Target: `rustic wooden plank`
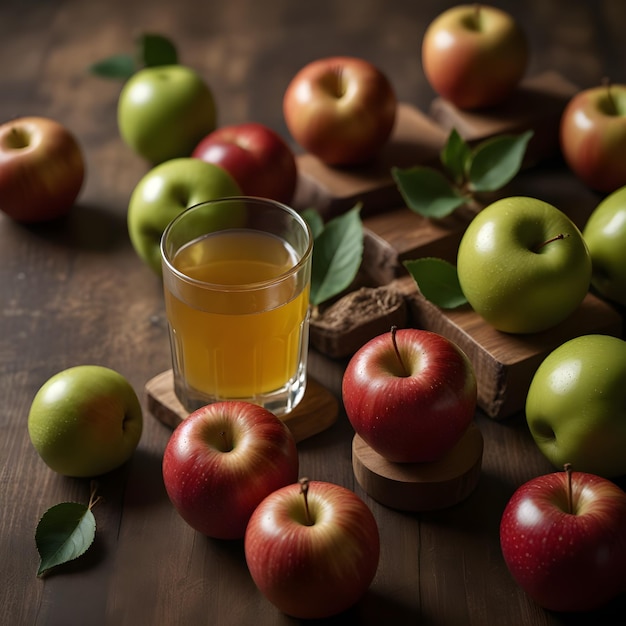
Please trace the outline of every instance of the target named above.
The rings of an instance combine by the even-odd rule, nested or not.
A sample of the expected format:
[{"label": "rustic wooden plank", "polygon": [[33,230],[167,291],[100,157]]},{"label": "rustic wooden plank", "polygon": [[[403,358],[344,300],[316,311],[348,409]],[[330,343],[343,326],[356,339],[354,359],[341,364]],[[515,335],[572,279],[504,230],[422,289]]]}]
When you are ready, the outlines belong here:
[{"label": "rustic wooden plank", "polygon": [[615,307],[589,292],[578,309],[567,319],[555,327],[540,333],[521,335],[503,333],[487,323],[467,305],[456,309],[444,310],[425,299],[420,293],[412,277],[408,276],[397,280],[398,289],[407,294],[412,325],[439,333],[449,338],[464,350],[474,365],[478,382],[478,404],[489,417],[501,419],[523,411],[527,392],[533,375],[540,363],[551,351],[564,342],[581,334],[600,333],[622,337],[623,327],[622,317]]},{"label": "rustic wooden plank", "polygon": [[528,146],[524,162],[527,167],[558,156],[560,152],[558,133],[560,116],[567,102],[580,89],[555,71],[548,71],[525,79],[516,92],[505,104],[497,108],[477,111],[463,111],[439,97],[432,100],[428,115],[407,103],[399,103],[397,122],[389,142],[378,159],[363,166],[341,168],[328,166],[312,155],[306,153],[298,155],[299,183],[294,203],[297,208],[314,207],[328,217],[351,208],[358,201],[363,203],[362,214],[366,216],[382,212],[386,214],[389,208],[401,207],[404,203],[391,175],[392,166],[405,168],[417,165],[427,165],[441,170],[440,153],[451,130],[456,129],[463,138],[473,144],[499,134],[514,134],[533,129],[534,134]]},{"label": "rustic wooden plank", "polygon": [[380,156],[371,163],[353,167],[329,167],[312,155],[306,153],[297,155],[299,178],[294,205],[298,208],[314,207],[327,218],[345,211],[359,202],[363,204],[361,215],[365,216],[393,206],[401,206],[403,202],[391,174],[392,166],[405,167],[438,163],[440,153],[448,135],[436,124],[417,108],[406,103],[399,103],[396,123],[388,144],[384,147]]},{"label": "rustic wooden plank", "polygon": [[579,91],[579,87],[555,71],[551,70],[525,78],[513,94],[503,105],[485,110],[465,111],[459,109],[449,102],[439,97],[434,99],[429,109],[429,114],[442,128],[449,132],[454,127],[466,141],[474,144],[495,135],[501,134],[518,133],[528,130],[534,130],[534,135],[528,145],[525,160],[525,166],[536,164],[559,155],[559,125],[561,115],[568,101]]}]

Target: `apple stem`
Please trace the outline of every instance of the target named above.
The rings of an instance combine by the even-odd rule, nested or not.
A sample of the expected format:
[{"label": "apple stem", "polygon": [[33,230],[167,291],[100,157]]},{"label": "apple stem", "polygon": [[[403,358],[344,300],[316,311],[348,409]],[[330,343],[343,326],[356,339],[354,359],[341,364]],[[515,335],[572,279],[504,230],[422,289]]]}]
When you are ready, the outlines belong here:
[{"label": "apple stem", "polygon": [[553,242],[558,240],[562,240],[570,236],[567,234],[561,233],[537,245],[533,248],[533,252],[537,253],[540,250],[547,245]]},{"label": "apple stem", "polygon": [[224,443],[223,452],[228,452],[232,451],[233,447],[232,439],[231,438],[227,436],[227,432],[223,430],[219,433]]},{"label": "apple stem", "polygon": [[302,478],[299,480],[300,486],[300,492],[303,496],[305,515],[305,524],[308,526],[312,526],[313,522],[311,518],[308,501],[308,491],[310,482],[308,478]]},{"label": "apple stem", "polygon": [[338,98],[344,97],[345,93],[343,78],[343,67],[338,65],[334,69],[333,74],[336,80],[333,86],[335,96]]},{"label": "apple stem", "polygon": [[14,150],[20,150],[24,148],[28,147],[29,143],[27,134],[20,128],[13,126],[10,131],[7,137],[8,141],[7,147]]},{"label": "apple stem", "polygon": [[391,326],[391,334],[392,342],[394,349],[395,353],[400,364],[400,366],[404,376],[407,377],[410,375],[403,361],[398,347],[396,338],[397,326]]},{"label": "apple stem", "polygon": [[567,463],[563,466],[567,476],[567,501],[568,513],[573,514],[573,506],[572,483],[572,467],[571,463]]},{"label": "apple stem", "polygon": [[605,77],[602,82],[605,87],[606,87],[607,91],[607,97],[611,111],[610,112],[611,114],[616,115],[618,114],[618,110],[616,104],[611,88],[612,84],[608,77]]},{"label": "apple stem", "polygon": [[477,2],[478,3],[474,3],[474,13],[473,17],[474,21],[474,26],[476,30],[480,30],[480,22],[481,16],[482,4]]},{"label": "apple stem", "polygon": [[90,484],[90,489],[91,489],[89,501],[88,505],[88,509],[91,510],[97,503],[97,502],[101,500],[101,496],[95,497],[97,490],[99,486],[98,481],[92,480]]}]

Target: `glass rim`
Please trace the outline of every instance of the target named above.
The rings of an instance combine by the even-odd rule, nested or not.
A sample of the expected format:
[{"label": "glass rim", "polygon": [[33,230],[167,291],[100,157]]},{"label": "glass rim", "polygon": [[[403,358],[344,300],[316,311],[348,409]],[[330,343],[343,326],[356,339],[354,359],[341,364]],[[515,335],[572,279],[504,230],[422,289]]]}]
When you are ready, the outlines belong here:
[{"label": "glass rim", "polygon": [[[170,221],[162,233],[159,245],[161,258],[166,264],[168,269],[178,280],[203,289],[224,292],[241,292],[254,291],[271,287],[276,285],[296,274],[307,264],[312,254],[313,244],[313,233],[308,223],[297,211],[288,205],[272,199],[254,196],[245,196],[241,195],[220,198],[199,202],[183,210]],[[288,270],[270,279],[234,285],[230,284],[214,283],[194,278],[189,276],[174,266],[165,249],[165,242],[168,235],[178,222],[182,221],[187,213],[201,206],[233,202],[237,201],[251,203],[271,205],[284,211],[297,221],[307,235],[308,240],[306,248],[296,263]]]}]

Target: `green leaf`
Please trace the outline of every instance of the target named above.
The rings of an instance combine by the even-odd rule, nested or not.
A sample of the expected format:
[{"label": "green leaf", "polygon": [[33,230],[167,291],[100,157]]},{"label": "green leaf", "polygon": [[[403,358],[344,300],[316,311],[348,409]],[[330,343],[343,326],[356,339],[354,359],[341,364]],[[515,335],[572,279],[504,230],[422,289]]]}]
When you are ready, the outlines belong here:
[{"label": "green leaf", "polygon": [[314,244],[312,262],[311,291],[310,297],[312,305],[316,306],[338,294],[349,286],[354,279],[362,262],[363,250],[363,229],[360,217],[361,204],[359,204],[343,214],[330,220],[315,240]]},{"label": "green leaf", "polygon": [[108,79],[117,79],[126,80],[136,72],[137,68],[134,60],[132,56],[125,54],[119,54],[104,59],[89,66],[88,71],[93,74]]},{"label": "green leaf", "polygon": [[533,136],[533,131],[528,131],[518,136],[510,135],[502,135],[484,141],[475,148],[469,170],[469,180],[472,190],[479,192],[498,190],[514,178],[521,166],[529,140]]},{"label": "green leaf", "polygon": [[462,305],[467,302],[460,285],[456,268],[453,264],[441,259],[429,257],[405,261],[404,265],[417,283],[420,291],[425,298],[442,308],[451,309]]},{"label": "green leaf", "polygon": [[408,207],[415,212],[425,217],[441,218],[450,214],[457,208],[466,203],[468,199],[446,179],[442,173],[434,169],[420,166],[415,166],[408,169],[392,168],[392,175]]},{"label": "green leaf", "polygon": [[309,226],[312,232],[314,240],[320,235],[324,228],[324,224],[323,219],[319,212],[312,208],[307,208],[302,211],[301,215],[306,222]]},{"label": "green leaf", "polygon": [[178,62],[178,55],[177,50],[173,42],[163,35],[152,33],[143,33],[136,39],[137,55],[140,64],[146,67],[177,64]]},{"label": "green leaf", "polygon": [[456,184],[461,184],[465,179],[467,166],[471,159],[471,149],[455,129],[452,129],[445,146],[441,153],[440,158],[442,164],[448,171],[454,180]]},{"label": "green leaf", "polygon": [[75,559],[85,553],[94,540],[96,525],[94,516],[89,506],[73,502],[64,502],[56,505],[47,510],[42,517],[37,527],[35,536],[37,548],[41,559],[37,575],[41,576],[54,567]]}]

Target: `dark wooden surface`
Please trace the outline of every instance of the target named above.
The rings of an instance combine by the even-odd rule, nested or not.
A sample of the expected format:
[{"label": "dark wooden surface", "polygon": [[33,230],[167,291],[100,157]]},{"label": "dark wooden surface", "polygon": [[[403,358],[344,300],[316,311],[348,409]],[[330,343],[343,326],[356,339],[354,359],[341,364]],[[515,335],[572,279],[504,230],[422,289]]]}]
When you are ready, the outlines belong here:
[{"label": "dark wooden surface", "polygon": [[[298,623],[275,610],[256,590],[245,566],[242,543],[206,540],[185,525],[170,505],[162,484],[160,462],[171,429],[147,415],[140,445],[130,464],[100,479],[102,501],[96,506],[97,538],[88,554],[43,580],[38,579],[34,531],[41,513],[62,500],[88,501],[89,482],[57,476],[42,463],[29,442],[25,421],[34,393],[49,376],[73,364],[94,363],[112,367],[127,377],[141,395],[145,382],[170,366],[161,285],[136,256],[128,240],[125,216],[129,194],[147,168],[118,139],[115,112],[120,85],[89,76],[86,65],[110,54],[131,49],[134,33],[147,30],[169,34],[178,44],[182,61],[199,69],[215,91],[222,124],[253,120],[269,124],[288,138],[281,111],[282,94],[289,80],[304,63],[324,55],[349,54],[371,59],[388,74],[402,100],[426,110],[433,97],[420,66],[420,41],[427,24],[451,2],[383,0],[338,1],[250,0],[207,1],[115,0],[104,2],[37,0],[0,0],[0,120],[27,114],[51,116],[72,128],[84,148],[89,172],[81,197],[68,218],[47,226],[23,227],[0,215],[0,619],[2,625],[257,625]],[[483,472],[476,491],[464,502],[448,510],[425,514],[399,513],[373,502],[355,483],[351,465],[352,432],[342,410],[333,428],[299,444],[302,474],[352,487],[372,508],[380,527],[382,550],[378,573],[368,594],[356,607],[329,623],[465,625],[626,624],[625,597],[593,615],[564,616],[546,612],[527,599],[508,575],[499,550],[498,525],[506,500],[521,482],[551,469],[530,440],[522,415],[498,423],[476,416],[485,440]],[[606,75],[616,82],[626,82],[626,4],[619,0],[531,0],[497,3],[515,13],[529,34],[532,52],[529,74],[554,69],[581,87],[593,86]],[[522,174],[512,190],[541,197],[562,207],[595,205],[599,198],[581,186],[558,162]],[[310,360],[315,377],[338,396],[344,364],[313,353]]]}]

